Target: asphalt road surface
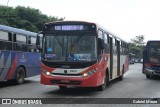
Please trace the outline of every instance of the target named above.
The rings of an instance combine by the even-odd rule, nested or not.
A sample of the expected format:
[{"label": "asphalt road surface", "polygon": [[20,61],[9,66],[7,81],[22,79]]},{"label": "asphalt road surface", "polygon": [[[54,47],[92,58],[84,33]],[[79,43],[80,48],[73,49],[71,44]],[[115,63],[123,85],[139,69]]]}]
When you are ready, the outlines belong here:
[{"label": "asphalt road surface", "polygon": [[[55,86],[48,86],[40,84],[39,80],[40,80],[39,76],[32,77],[26,79],[24,84],[20,85],[16,85],[12,83],[4,82],[0,82],[0,98],[63,98],[58,101],[56,102],[60,104],[52,104],[42,105],[41,106],[47,107],[56,106],[62,107],[66,106],[71,107],[79,107],[84,106],[82,103],[86,100],[85,102],[89,101],[91,103],[89,104],[85,104],[85,106],[93,106],[96,107],[100,106],[117,107],[151,107],[155,106],[159,107],[160,105],[158,104],[102,104],[105,102],[97,102],[97,104],[96,105],[96,101],[100,100],[101,97],[103,101],[104,100],[108,100],[104,98],[110,98],[108,99],[115,98],[120,98],[118,99],[125,98],[127,99],[132,98],[160,98],[160,78],[158,77],[154,77],[150,79],[146,79],[145,75],[143,74],[142,73],[142,64],[138,63],[130,65],[129,70],[124,76],[123,80],[121,81],[117,80],[111,81],[109,85],[106,89],[105,91],[99,91],[98,92],[96,88],[80,88],[70,87],[64,90],[60,90],[59,87]],[[77,100],[81,100],[79,104],[74,104],[75,101],[71,99],[75,99],[77,98],[81,98]],[[29,107],[27,106],[39,107],[40,105],[24,105],[23,106]],[[10,105],[6,105],[9,106],[13,106],[17,107],[20,106],[20,107],[23,105]],[[66,100],[71,101],[69,102],[73,104],[65,104]],[[95,98],[94,100],[90,100],[91,98]],[[62,99],[64,98],[68,98],[66,99]]]}]

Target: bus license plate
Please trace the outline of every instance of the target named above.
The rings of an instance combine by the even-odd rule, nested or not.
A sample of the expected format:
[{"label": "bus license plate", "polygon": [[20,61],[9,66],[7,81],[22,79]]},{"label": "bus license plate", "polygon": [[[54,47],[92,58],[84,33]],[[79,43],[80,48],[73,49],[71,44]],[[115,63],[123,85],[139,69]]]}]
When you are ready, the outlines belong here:
[{"label": "bus license plate", "polygon": [[71,81],[67,80],[61,80],[61,82],[69,83]]}]

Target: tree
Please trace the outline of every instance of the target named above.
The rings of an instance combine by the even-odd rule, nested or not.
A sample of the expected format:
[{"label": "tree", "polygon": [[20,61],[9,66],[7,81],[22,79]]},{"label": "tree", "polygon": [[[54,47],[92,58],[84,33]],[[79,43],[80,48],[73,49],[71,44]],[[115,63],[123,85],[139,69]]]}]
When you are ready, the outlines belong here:
[{"label": "tree", "polygon": [[144,39],[144,35],[140,35],[138,36],[134,37],[136,38],[131,39],[131,42],[135,44],[137,46],[143,46],[145,44]]},{"label": "tree", "polygon": [[0,6],[0,24],[6,25],[9,26],[18,28],[27,30],[35,32],[41,31],[44,24],[49,22],[58,21],[63,21],[64,19],[65,18],[60,18],[52,16],[48,16],[44,14],[42,14],[40,10],[28,7],[24,7],[20,6],[14,7],[16,8],[5,6]]},{"label": "tree", "polygon": [[145,42],[144,41],[144,35],[140,35],[138,36],[134,37],[136,38],[131,39],[131,41],[129,43],[129,52],[135,54],[135,57],[139,59],[140,58],[142,58],[142,53],[144,46]]}]

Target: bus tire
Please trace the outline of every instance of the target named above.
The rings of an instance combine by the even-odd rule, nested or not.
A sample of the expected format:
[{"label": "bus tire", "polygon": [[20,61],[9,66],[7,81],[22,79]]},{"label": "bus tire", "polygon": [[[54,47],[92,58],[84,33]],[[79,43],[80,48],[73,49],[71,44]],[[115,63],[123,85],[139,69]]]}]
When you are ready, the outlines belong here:
[{"label": "bus tire", "polygon": [[60,90],[61,88],[62,90],[67,88],[67,86],[59,86]]},{"label": "bus tire", "polygon": [[123,65],[122,74],[122,75],[118,77],[118,80],[121,81],[123,80],[124,71],[124,67]]},{"label": "bus tire", "polygon": [[148,74],[146,74],[146,78],[149,79],[151,76]]},{"label": "bus tire", "polygon": [[122,75],[117,79],[120,81],[124,80],[123,79],[123,75]]},{"label": "bus tire", "polygon": [[16,73],[15,80],[16,84],[20,85],[18,84],[23,84],[24,82],[25,75],[25,71],[23,67],[18,67],[16,71]]},{"label": "bus tire", "polygon": [[104,78],[104,83],[102,85],[98,86],[98,90],[100,91],[104,91],[107,85],[108,85],[109,79],[109,75],[107,74],[106,76],[106,72]]}]

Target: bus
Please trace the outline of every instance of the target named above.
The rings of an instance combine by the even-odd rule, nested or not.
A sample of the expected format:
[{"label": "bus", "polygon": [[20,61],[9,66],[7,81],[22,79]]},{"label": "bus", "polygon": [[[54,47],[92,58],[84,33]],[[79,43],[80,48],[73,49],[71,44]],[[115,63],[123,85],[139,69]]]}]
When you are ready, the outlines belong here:
[{"label": "bus", "polygon": [[144,49],[143,54],[143,68],[142,73],[146,75],[146,78],[150,78],[150,77],[155,75],[160,76],[160,41],[155,41],[151,40],[153,41],[148,41]]},{"label": "bus", "polygon": [[34,76],[40,74],[40,62],[41,55],[39,51],[36,46],[36,37],[37,33],[32,32],[24,30],[11,27],[3,25],[0,25],[0,81],[13,81],[18,84],[22,84],[24,82],[24,78]]},{"label": "bus", "polygon": [[[121,39],[99,25],[95,23],[79,21],[63,21],[61,22],[53,22],[44,24],[43,30],[37,36],[37,48],[41,50],[41,78],[41,84],[48,85],[57,85],[60,89],[64,89],[68,86],[83,87],[98,87],[98,89],[103,91],[110,80],[117,78],[122,79],[124,74],[128,69],[129,62],[128,59],[128,47],[126,42]],[[43,35],[41,40],[39,35]]]}]

